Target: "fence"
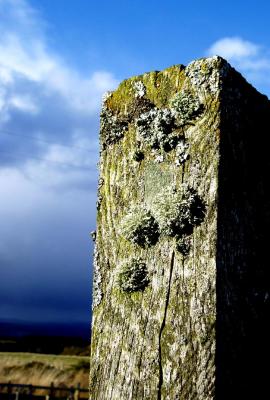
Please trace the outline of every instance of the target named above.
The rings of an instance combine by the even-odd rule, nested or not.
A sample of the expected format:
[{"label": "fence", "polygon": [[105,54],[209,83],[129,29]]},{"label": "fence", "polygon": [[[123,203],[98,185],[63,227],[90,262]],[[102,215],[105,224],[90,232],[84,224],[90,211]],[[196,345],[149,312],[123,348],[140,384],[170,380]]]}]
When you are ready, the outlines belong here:
[{"label": "fence", "polygon": [[55,387],[53,381],[50,386],[40,386],[21,384],[16,384],[9,382],[7,383],[0,383],[0,400],[65,400],[77,400],[88,399],[89,389],[83,388],[79,385],[75,387],[72,386],[68,388],[66,387]]}]

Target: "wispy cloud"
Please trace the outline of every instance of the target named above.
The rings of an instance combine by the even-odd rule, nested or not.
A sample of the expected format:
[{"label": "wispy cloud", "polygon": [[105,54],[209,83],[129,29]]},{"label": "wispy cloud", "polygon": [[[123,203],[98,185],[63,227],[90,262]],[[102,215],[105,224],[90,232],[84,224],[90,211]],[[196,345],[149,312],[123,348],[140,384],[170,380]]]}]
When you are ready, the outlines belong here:
[{"label": "wispy cloud", "polygon": [[[75,273],[78,278],[78,302],[88,302],[89,283],[86,279],[90,265],[89,249],[90,245],[89,230],[94,229],[98,147],[98,117],[101,98],[104,91],[113,89],[117,84],[115,77],[108,71],[99,70],[83,75],[71,66],[48,45],[46,34],[46,23],[38,13],[24,0],[0,0],[0,201],[0,238],[1,279],[0,290],[1,303],[0,318],[8,310],[11,293],[20,293],[20,301],[27,301],[31,305],[31,294],[34,290],[41,293],[41,289],[54,280],[54,287],[45,295],[56,298],[61,285],[70,288],[74,286]],[[40,308],[45,307],[42,295],[39,300]],[[64,307],[64,300],[56,308]],[[32,311],[28,305],[26,316]],[[7,282],[12,282],[13,290]],[[82,292],[83,286],[88,292]],[[73,272],[76,265],[77,273]]]},{"label": "wispy cloud", "polygon": [[[97,71],[84,77],[71,67],[58,55],[48,47],[44,28],[45,24],[40,16],[25,0],[0,0],[0,12],[2,24],[0,30],[0,141],[1,151],[6,153],[6,157],[1,157],[3,164],[15,165],[14,159],[18,150],[18,159],[26,161],[37,156],[49,160],[57,158],[61,162],[71,164],[76,158],[75,167],[78,167],[78,160],[85,167],[85,156],[76,150],[77,145],[83,141],[86,147],[97,152],[97,138],[98,112],[102,93],[113,88],[117,85],[117,81],[109,71]],[[39,141],[23,139],[25,134],[30,135],[39,139],[45,138],[52,141],[54,145],[40,146]],[[65,148],[58,148],[58,157],[55,156],[57,145],[64,144],[74,146],[68,157]],[[12,140],[5,135],[1,134],[1,130],[16,133],[16,139]],[[35,160],[35,177],[37,170],[38,164]],[[44,162],[40,164],[44,174]],[[7,157],[12,148],[12,157]],[[21,133],[21,140],[17,135]],[[27,168],[29,174],[29,162]]]},{"label": "wispy cloud", "polygon": [[270,94],[270,80],[269,76],[270,68],[270,50],[261,45],[244,39],[240,37],[226,37],[218,40],[210,46],[206,53],[208,56],[219,55],[226,59],[237,69],[241,72],[256,86],[261,90]]}]

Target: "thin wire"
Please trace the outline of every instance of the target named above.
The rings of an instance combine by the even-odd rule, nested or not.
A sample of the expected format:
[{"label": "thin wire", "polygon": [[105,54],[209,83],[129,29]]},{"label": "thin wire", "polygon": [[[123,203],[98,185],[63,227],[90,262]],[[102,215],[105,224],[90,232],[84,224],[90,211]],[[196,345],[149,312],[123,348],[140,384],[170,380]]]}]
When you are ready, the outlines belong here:
[{"label": "thin wire", "polygon": [[[12,136],[23,137],[25,137],[29,139],[32,139],[38,142],[50,144],[56,144],[55,142],[44,139],[36,138],[35,136],[24,134],[19,134],[15,132],[10,131],[1,129],[0,132],[1,133]],[[62,144],[58,144],[56,145],[61,146],[69,148],[74,148],[86,151],[87,152],[93,152],[93,150],[85,148],[78,146],[73,146]]]},{"label": "thin wire", "polygon": [[[64,163],[58,161],[54,161],[43,158],[30,155],[28,156],[32,158],[30,159],[35,159],[39,160],[44,161],[50,164],[54,164],[59,165],[64,167],[73,168],[79,169],[92,170],[92,168],[79,165]],[[0,150],[0,153],[3,154],[8,155],[6,156],[11,157],[20,160],[20,158],[15,155],[8,153],[4,152]],[[26,153],[16,153],[18,154],[26,156],[29,155]]]}]

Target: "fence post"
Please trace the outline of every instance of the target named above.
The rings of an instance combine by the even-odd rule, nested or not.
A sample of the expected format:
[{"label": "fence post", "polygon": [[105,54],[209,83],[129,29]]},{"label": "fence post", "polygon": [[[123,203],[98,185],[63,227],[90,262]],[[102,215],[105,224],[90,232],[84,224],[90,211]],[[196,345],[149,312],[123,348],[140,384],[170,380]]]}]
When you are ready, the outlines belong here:
[{"label": "fence post", "polygon": [[55,383],[51,382],[50,390],[49,399],[53,399],[54,393],[54,384]]},{"label": "fence post", "polygon": [[16,388],[15,396],[15,400],[19,400],[19,388]]},{"label": "fence post", "polygon": [[74,399],[74,388],[72,385],[70,388],[70,392],[68,398],[69,399],[75,400]]},{"label": "fence post", "polygon": [[10,380],[8,383],[8,399],[11,400],[12,398],[12,385]]},{"label": "fence post", "polygon": [[32,394],[33,390],[31,383],[29,386],[29,400],[33,399],[32,398]]},{"label": "fence post", "polygon": [[75,391],[75,393],[74,400],[79,400],[80,398],[80,384],[79,382]]}]

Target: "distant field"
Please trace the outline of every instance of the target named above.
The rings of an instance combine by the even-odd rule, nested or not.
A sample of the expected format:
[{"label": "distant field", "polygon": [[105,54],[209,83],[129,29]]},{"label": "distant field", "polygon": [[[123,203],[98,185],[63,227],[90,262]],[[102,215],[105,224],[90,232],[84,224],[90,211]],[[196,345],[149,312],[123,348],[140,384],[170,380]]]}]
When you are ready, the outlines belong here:
[{"label": "distant field", "polygon": [[53,382],[55,386],[59,386],[68,387],[80,384],[81,387],[88,388],[89,374],[89,357],[74,356],[54,355],[26,353],[14,353],[0,352],[0,383],[4,383],[10,381],[13,383],[30,384],[34,385],[49,386]]}]

